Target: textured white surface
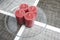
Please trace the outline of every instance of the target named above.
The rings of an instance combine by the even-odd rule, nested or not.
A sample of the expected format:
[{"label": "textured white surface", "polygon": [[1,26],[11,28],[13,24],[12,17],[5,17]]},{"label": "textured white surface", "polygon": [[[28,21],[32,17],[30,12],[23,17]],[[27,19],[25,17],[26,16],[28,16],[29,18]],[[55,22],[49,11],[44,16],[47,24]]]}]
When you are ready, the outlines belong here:
[{"label": "textured white surface", "polygon": [[10,13],[2,10],[0,10],[0,14],[1,13],[5,15],[10,16],[15,18],[15,14]]},{"label": "textured white surface", "polygon": [[22,25],[17,34],[14,40],[19,40],[21,38],[18,36],[22,36],[23,30],[24,32],[25,27],[26,26]]},{"label": "textured white surface", "polygon": [[[23,3],[25,3],[29,5],[33,5],[33,4],[36,5],[37,5],[37,4],[39,0],[35,1],[37,0],[27,0],[29,1],[25,0],[4,0],[0,5],[0,9],[7,11],[9,11],[9,12],[14,8]],[[34,4],[34,3],[35,3],[36,4]]]}]

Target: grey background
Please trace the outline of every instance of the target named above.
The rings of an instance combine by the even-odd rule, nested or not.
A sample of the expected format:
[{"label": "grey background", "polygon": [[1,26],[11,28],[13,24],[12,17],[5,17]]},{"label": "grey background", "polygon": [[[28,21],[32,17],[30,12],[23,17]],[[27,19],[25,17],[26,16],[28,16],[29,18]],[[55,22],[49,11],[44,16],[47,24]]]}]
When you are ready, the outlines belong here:
[{"label": "grey background", "polygon": [[47,17],[48,24],[56,27],[60,28],[60,0],[41,0],[39,4],[38,5],[39,7],[43,9]]}]

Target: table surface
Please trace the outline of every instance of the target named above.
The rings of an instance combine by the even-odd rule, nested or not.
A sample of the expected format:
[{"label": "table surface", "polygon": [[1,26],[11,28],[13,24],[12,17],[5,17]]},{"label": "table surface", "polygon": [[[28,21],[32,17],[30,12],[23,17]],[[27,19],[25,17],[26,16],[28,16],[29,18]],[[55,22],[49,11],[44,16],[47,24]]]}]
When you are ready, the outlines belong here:
[{"label": "table surface", "polygon": [[24,0],[10,0],[6,1],[8,0],[3,0],[1,4],[0,5],[0,9],[10,12],[11,10],[21,4],[25,3],[29,5],[33,5],[34,4],[36,0],[31,0],[33,1],[29,0],[30,1]]},{"label": "table surface", "polygon": [[[20,38],[20,40],[60,40],[59,36],[60,37],[60,33],[54,32],[54,31],[48,29],[44,30],[44,32],[41,33],[42,33],[34,37],[31,38]],[[0,14],[0,40],[13,40],[15,36],[12,35],[12,34],[9,33],[6,29],[4,25],[4,18],[5,18],[5,15],[2,14]],[[17,0],[15,0],[15,2],[13,2],[13,4],[10,4],[11,7],[9,8],[7,7],[3,9],[3,5],[1,3],[0,8],[2,9],[9,12],[9,13],[11,9],[15,7],[12,5],[15,4],[15,2],[17,2]],[[44,0],[40,2],[43,2]],[[1,5],[2,5],[2,8],[1,8]],[[9,0],[8,2],[10,2]],[[16,5],[18,4],[16,3]],[[30,1],[29,1],[28,4]],[[41,5],[39,4],[39,5]],[[5,6],[7,6],[5,5]],[[7,8],[7,10],[6,9]],[[13,1],[13,0],[12,0]],[[21,0],[22,1],[22,0]],[[5,1],[6,2],[6,1]],[[32,2],[33,3],[33,2]],[[7,3],[6,4],[7,4]],[[30,4],[31,4],[31,3]],[[43,5],[43,4],[42,4]],[[45,6],[44,6],[45,7]]]}]

